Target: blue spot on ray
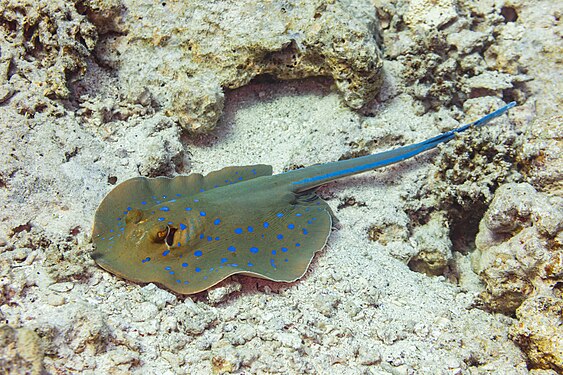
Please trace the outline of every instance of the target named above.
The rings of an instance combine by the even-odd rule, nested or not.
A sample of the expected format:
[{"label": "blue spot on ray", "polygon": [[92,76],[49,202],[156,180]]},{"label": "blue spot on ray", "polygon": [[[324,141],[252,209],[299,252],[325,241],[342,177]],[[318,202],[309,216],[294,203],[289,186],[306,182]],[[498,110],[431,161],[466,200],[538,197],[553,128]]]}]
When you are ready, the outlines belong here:
[{"label": "blue spot on ray", "polygon": [[251,226],[247,226],[249,227],[247,229],[249,233],[252,233],[254,230],[255,229]]},{"label": "blue spot on ray", "polygon": [[188,268],[188,263],[182,263],[182,267],[186,268],[187,266]]},{"label": "blue spot on ray", "polygon": [[162,254],[163,256],[167,256],[170,252],[170,250],[165,250]]},{"label": "blue spot on ray", "polygon": [[233,246],[229,246],[228,249],[228,251],[233,252],[237,251],[235,250],[237,249]]},{"label": "blue spot on ray", "polygon": [[249,249],[251,253],[256,254],[260,251],[259,250],[257,247],[252,247]]},{"label": "blue spot on ray", "polygon": [[185,224],[181,223],[179,226],[181,230],[185,230],[187,227]]},{"label": "blue spot on ray", "polygon": [[291,230],[295,228],[295,225],[294,224],[290,224],[286,227]]},{"label": "blue spot on ray", "polygon": [[214,224],[215,225],[219,225],[221,221],[220,219],[215,219]]},{"label": "blue spot on ray", "polygon": [[194,256],[198,257],[202,256],[202,252],[201,250],[197,250],[194,252]]},{"label": "blue spot on ray", "polygon": [[242,228],[236,228],[234,231],[235,234],[242,234],[243,231]]},{"label": "blue spot on ray", "polygon": [[268,222],[264,222],[263,225],[264,228],[268,228],[270,224]]},{"label": "blue spot on ray", "polygon": [[281,234],[279,234],[276,236],[278,240],[282,240],[283,239],[283,235]]},{"label": "blue spot on ray", "polygon": [[170,211],[170,208],[166,206],[164,206],[159,209],[162,211],[166,211],[164,212]]}]

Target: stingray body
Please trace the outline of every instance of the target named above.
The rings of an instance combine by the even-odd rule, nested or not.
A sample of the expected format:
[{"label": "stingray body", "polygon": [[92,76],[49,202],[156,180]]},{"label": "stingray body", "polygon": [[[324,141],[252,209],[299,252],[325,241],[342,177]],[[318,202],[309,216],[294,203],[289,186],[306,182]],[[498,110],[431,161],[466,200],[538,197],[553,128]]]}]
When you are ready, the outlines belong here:
[{"label": "stingray body", "polygon": [[92,239],[96,248],[92,256],[101,267],[128,280],[159,283],[178,293],[189,294],[203,291],[231,275],[239,273],[277,281],[290,282],[299,279],[306,271],[315,253],[324,247],[330,233],[333,217],[329,206],[314,193],[315,188],[330,181],[382,167],[414,156],[449,140],[472,126],[480,126],[499,116],[516,104],[512,103],[474,122],[419,143],[372,155],[308,167],[272,176],[272,166],[262,165],[228,167],[204,176],[196,174],[171,178],[134,178],[121,183],[105,197],[96,212]]}]

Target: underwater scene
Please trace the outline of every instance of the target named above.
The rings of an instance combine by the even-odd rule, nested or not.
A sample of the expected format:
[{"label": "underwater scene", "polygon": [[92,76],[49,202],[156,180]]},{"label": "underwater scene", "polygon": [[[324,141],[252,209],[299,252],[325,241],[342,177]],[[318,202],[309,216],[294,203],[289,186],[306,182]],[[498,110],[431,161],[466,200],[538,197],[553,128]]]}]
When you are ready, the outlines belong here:
[{"label": "underwater scene", "polygon": [[135,0],[0,0],[0,374],[449,374],[519,374],[552,375],[563,373],[563,52],[563,2],[544,0],[307,0],[227,1]]}]

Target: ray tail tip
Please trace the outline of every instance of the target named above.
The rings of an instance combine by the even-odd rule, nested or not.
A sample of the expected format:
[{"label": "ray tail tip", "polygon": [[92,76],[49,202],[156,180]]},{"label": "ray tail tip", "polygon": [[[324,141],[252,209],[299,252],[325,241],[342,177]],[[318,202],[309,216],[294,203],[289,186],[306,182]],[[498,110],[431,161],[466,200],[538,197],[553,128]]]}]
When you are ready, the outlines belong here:
[{"label": "ray tail tip", "polygon": [[492,120],[502,115],[510,109],[516,106],[517,104],[514,100],[504,106],[488,114],[477,120],[458,129],[457,128],[457,133],[465,130],[471,126],[482,126],[488,123]]}]

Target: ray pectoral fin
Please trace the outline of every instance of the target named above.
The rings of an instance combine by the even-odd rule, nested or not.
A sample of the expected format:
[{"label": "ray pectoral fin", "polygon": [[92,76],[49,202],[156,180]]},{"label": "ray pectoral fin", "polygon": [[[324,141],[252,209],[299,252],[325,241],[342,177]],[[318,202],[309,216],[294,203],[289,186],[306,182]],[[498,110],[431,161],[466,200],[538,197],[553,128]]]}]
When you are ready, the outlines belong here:
[{"label": "ray pectoral fin", "polygon": [[325,203],[319,200],[307,201],[303,204],[281,204],[273,211],[266,212],[261,209],[251,210],[238,217],[240,221],[231,223],[225,218],[218,221],[212,217],[199,235],[190,242],[190,248],[172,246],[166,251],[140,267],[143,271],[150,270],[143,281],[153,281],[179,293],[190,294],[205,290],[234,274],[243,274],[270,280],[284,282],[292,282],[303,276],[317,251],[323,248],[330,233],[332,220]]}]

